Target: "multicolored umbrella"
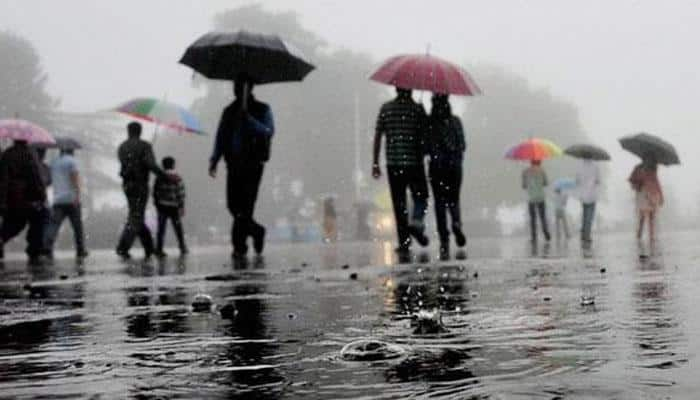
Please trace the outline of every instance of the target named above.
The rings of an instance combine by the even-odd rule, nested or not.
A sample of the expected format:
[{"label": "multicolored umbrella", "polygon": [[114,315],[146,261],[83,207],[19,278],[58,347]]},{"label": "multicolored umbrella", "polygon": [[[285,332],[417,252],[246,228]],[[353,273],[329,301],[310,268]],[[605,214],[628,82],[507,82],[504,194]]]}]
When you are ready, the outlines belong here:
[{"label": "multicolored umbrella", "polygon": [[514,160],[524,160],[528,161],[537,160],[542,160],[562,155],[563,153],[562,149],[551,141],[539,138],[531,138],[513,147],[506,153],[505,157]]},{"label": "multicolored umbrella", "polygon": [[134,118],[154,123],[167,129],[180,133],[191,133],[203,135],[205,134],[198,119],[186,109],[178,105],[153,98],[136,98],[121,105],[114,110]]},{"label": "multicolored umbrella", "polygon": [[4,119],[0,121],[0,138],[24,141],[34,144],[55,144],[55,140],[49,132],[43,128],[31,122],[19,119]]},{"label": "multicolored umbrella", "polygon": [[437,93],[470,96],[482,94],[481,90],[467,72],[460,67],[445,60],[429,55],[415,55],[401,55],[393,57],[384,62],[380,68],[370,77],[371,80],[390,85],[408,89],[425,90]]}]

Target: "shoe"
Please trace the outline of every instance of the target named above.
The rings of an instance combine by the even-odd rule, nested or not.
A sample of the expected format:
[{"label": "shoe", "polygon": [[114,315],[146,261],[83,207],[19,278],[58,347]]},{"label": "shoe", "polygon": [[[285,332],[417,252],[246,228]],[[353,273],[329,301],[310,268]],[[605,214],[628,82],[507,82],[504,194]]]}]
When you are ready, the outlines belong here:
[{"label": "shoe", "polygon": [[40,255],[30,255],[28,259],[28,265],[33,266],[41,266],[43,263]]},{"label": "shoe", "polygon": [[[89,252],[83,249],[83,250],[78,251],[76,254],[76,258],[83,259],[81,258],[86,258],[89,256]],[[53,254],[51,253],[46,255],[51,259],[53,259]]]},{"label": "shoe", "polygon": [[187,247],[181,247],[180,250],[180,255],[183,256],[189,254],[189,251]]},{"label": "shoe", "polygon": [[167,253],[166,253],[162,250],[157,250],[152,253],[158,258],[163,258],[167,257]]},{"label": "shoe", "polygon": [[253,244],[255,252],[259,255],[263,253],[266,232],[265,228],[261,228],[257,235],[253,235]]},{"label": "shoe", "polygon": [[415,225],[409,225],[408,230],[411,236],[413,236],[419,244],[423,247],[425,247],[429,245],[429,238],[425,235],[424,230],[424,229]]},{"label": "shoe", "polygon": [[242,261],[247,259],[247,257],[246,253],[235,251],[234,251],[231,256],[231,258],[235,261]]},{"label": "shoe", "polygon": [[128,251],[118,250],[117,249],[116,253],[118,256],[124,260],[128,260],[133,259]]},{"label": "shoe", "polygon": [[458,247],[464,247],[466,244],[467,240],[463,232],[460,227],[455,225],[454,227],[453,225],[453,232],[455,236],[455,241]]},{"label": "shoe", "polygon": [[449,244],[450,243],[444,242],[440,245],[439,253],[438,257],[440,261],[446,261],[450,259],[450,255]]}]

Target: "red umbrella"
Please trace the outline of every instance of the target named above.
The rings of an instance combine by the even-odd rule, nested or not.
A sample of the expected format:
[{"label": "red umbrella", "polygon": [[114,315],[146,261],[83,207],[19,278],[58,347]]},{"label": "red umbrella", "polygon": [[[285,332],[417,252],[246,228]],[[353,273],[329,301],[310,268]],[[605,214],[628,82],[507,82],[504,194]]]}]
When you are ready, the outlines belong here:
[{"label": "red umbrella", "polygon": [[382,83],[408,89],[425,90],[437,93],[471,96],[481,94],[481,90],[467,72],[458,66],[437,57],[429,55],[401,55],[389,58],[369,79]]},{"label": "red umbrella", "polygon": [[28,121],[17,119],[4,119],[0,121],[0,138],[26,141],[35,144],[56,144],[55,140],[51,134],[43,128]]}]

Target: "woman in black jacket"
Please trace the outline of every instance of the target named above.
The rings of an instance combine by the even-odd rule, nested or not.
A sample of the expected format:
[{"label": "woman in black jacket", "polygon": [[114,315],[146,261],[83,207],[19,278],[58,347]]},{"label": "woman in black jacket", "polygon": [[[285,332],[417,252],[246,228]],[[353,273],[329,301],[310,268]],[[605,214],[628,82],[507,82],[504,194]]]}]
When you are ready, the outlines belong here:
[{"label": "woman in black jacket", "polygon": [[432,98],[432,106],[430,118],[430,133],[428,143],[428,150],[430,158],[429,171],[431,185],[435,201],[435,213],[440,243],[440,257],[444,259],[449,258],[449,237],[450,233],[447,227],[447,211],[450,215],[452,232],[455,236],[456,245],[463,248],[466,244],[466,238],[462,230],[460,207],[460,194],[462,179],[462,167],[466,145],[463,129],[460,119],[452,114],[448,96],[443,94],[434,94]]}]

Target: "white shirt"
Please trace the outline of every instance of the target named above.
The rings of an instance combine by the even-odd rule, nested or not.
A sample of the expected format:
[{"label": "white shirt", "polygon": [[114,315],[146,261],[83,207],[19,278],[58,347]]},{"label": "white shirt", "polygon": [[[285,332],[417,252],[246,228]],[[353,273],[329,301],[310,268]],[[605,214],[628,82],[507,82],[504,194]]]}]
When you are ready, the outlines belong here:
[{"label": "white shirt", "polygon": [[576,180],[577,188],[576,192],[581,202],[587,204],[595,203],[597,201],[598,193],[598,188],[600,184],[600,176],[599,169],[596,163],[590,160],[584,160],[582,165],[576,176]]}]

